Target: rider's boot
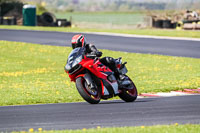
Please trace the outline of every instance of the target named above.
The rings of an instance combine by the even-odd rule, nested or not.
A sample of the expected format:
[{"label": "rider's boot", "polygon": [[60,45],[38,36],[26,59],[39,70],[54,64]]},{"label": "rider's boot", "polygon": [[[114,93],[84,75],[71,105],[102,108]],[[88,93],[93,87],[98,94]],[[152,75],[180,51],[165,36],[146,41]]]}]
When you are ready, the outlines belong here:
[{"label": "rider's boot", "polygon": [[121,88],[129,85],[132,83],[130,81],[126,79],[126,76],[122,74],[118,71],[117,72],[116,70],[115,75],[119,84],[120,89]]},{"label": "rider's boot", "polygon": [[128,80],[127,80],[125,75],[120,74],[118,80],[119,78],[118,82],[120,87],[124,87],[130,85],[132,83]]}]

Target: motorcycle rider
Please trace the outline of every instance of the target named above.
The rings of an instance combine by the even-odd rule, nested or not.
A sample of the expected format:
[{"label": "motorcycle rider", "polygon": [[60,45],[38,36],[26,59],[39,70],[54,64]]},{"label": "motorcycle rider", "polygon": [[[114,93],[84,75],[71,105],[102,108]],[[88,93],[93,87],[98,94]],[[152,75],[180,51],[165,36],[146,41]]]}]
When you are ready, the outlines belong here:
[{"label": "motorcycle rider", "polygon": [[[85,50],[85,54],[90,54],[98,56],[96,57],[100,57],[102,56],[102,52],[98,51],[96,47],[94,45],[86,43],[86,39],[85,38],[82,34],[78,34],[73,36],[71,42],[73,50],[74,49],[78,47],[85,47],[86,51]],[[100,62],[107,66],[113,71],[115,75],[118,80],[119,84],[122,84],[124,77],[124,75],[120,74],[120,73],[117,68],[116,66],[115,59],[111,57],[104,57],[100,59]]]}]

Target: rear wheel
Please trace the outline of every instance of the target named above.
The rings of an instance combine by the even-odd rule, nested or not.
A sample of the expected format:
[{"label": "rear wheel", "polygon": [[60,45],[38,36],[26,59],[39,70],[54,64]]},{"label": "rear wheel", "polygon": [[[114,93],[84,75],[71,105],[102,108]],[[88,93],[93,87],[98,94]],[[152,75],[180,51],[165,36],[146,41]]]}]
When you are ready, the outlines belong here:
[{"label": "rear wheel", "polygon": [[137,98],[138,92],[137,94],[137,89],[135,85],[131,79],[127,76],[125,77],[128,78],[129,81],[131,81],[131,83],[128,87],[127,85],[127,88],[123,87],[125,88],[120,88],[121,92],[119,93],[119,97],[126,102],[132,102],[136,100]]},{"label": "rear wheel", "polygon": [[88,102],[88,103],[93,104],[97,104],[99,103],[101,98],[101,94],[98,90],[98,88],[91,90],[84,77],[78,77],[76,80],[76,87],[79,93],[82,97],[82,98]]}]

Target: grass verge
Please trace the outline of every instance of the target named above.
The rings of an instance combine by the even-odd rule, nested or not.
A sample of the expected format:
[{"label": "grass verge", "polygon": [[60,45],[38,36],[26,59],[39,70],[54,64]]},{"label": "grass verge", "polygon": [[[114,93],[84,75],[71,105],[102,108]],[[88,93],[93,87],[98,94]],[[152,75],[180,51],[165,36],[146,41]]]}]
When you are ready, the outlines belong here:
[{"label": "grass verge", "polygon": [[68,32],[101,32],[116,33],[131,34],[140,35],[144,35],[161,36],[178,37],[198,38],[200,38],[200,31],[195,31],[191,30],[185,31],[187,30],[176,30],[152,29],[128,29],[130,30],[124,29],[103,29],[105,28],[94,29],[90,28],[92,29],[76,28],[78,27],[73,28],[59,27],[43,27],[35,26],[37,27],[25,26],[6,26],[0,25],[0,29],[8,29],[25,30],[34,30],[47,31],[51,31]]},{"label": "grass verge", "polygon": [[69,20],[70,20],[71,18],[72,22],[78,23],[85,22],[90,24],[91,23],[109,24],[118,24],[119,26],[122,25],[135,25],[139,23],[142,23],[144,18],[146,15],[144,13],[136,12],[132,13],[134,12],[127,13],[129,12],[57,12],[55,14],[57,18],[63,18]]},{"label": "grass verge", "polygon": [[[71,48],[67,47],[51,46],[18,42],[0,41],[0,98],[0,106],[9,105],[16,105],[50,103],[57,103],[70,102],[83,101],[76,89],[74,83],[71,83],[67,75],[64,71],[64,66]],[[123,60],[128,62],[127,67],[129,71],[128,75],[130,76],[137,86],[139,93],[146,92],[165,92],[173,90],[181,90],[187,88],[196,88],[200,87],[200,59],[177,57],[165,56],[159,55],[141,54],[111,51],[107,50],[102,50],[104,56],[119,57],[123,57]]]},{"label": "grass verge", "polygon": [[[36,131],[34,132],[34,129],[29,129],[29,132],[31,132],[38,133],[36,132],[43,133],[81,133],[85,132],[90,133],[134,133],[132,132],[137,133],[198,133],[196,132],[200,131],[200,125],[190,124],[183,125],[179,125],[176,123],[173,125],[165,125],[159,126],[161,125],[153,126],[149,126],[131,127],[127,127],[109,128],[102,128],[98,126],[96,129],[87,129],[83,128],[82,130],[69,130],[51,131],[42,131],[42,129],[40,128]],[[18,132],[14,132],[12,133],[16,133]],[[25,133],[27,132],[22,132]]]}]

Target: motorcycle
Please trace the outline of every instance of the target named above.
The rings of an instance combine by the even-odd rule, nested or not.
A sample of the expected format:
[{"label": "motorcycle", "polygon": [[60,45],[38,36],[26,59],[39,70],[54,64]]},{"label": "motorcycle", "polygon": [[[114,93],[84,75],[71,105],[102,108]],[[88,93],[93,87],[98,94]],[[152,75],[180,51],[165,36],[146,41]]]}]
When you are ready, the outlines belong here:
[{"label": "motorcycle", "polygon": [[119,96],[120,98],[126,102],[132,102],[136,100],[137,98],[137,89],[134,83],[133,82],[126,74],[128,72],[126,66],[125,67],[126,62],[122,64],[122,60],[121,57],[117,59],[115,59],[117,69],[118,69],[120,73],[124,75],[123,84],[119,83],[114,75],[114,72],[106,66],[100,62],[100,58],[96,57],[96,55],[88,54],[85,55],[85,48],[80,47],[72,50],[68,57],[67,63],[65,67],[65,72],[68,74],[71,81],[75,82],[77,90],[84,100],[91,104],[98,104],[102,98],[106,100],[115,96]]}]

